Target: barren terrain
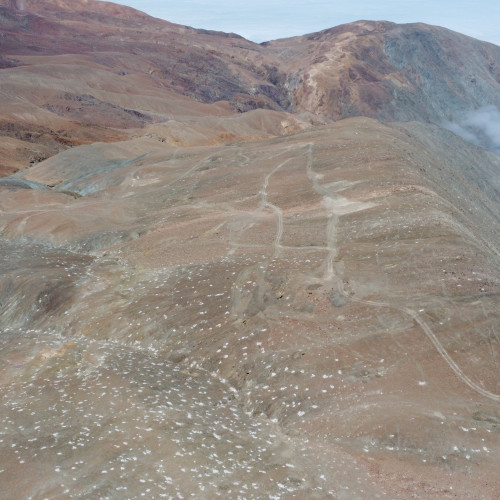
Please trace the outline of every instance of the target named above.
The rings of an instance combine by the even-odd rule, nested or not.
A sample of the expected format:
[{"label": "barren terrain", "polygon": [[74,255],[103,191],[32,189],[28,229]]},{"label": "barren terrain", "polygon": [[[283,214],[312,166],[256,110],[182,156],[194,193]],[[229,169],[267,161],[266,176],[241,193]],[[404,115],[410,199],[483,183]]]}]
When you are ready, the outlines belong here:
[{"label": "barren terrain", "polygon": [[[155,20],[131,10],[103,3],[86,22],[75,5],[98,5],[93,2],[50,2],[43,12],[31,1],[29,12],[3,0],[2,20],[10,19],[13,38],[29,36],[14,23],[53,24],[66,37],[67,23],[111,31],[109,13],[124,32],[145,29],[192,44],[202,53],[212,42],[230,67],[241,72],[237,91],[211,99],[160,82],[141,53],[123,59],[127,74],[117,74],[115,63],[103,70],[104,51],[86,51],[80,46],[93,37],[74,36],[75,55],[55,44],[40,56],[2,39],[4,59],[21,61],[21,65],[0,70],[3,94],[10,96],[0,112],[19,128],[0,139],[4,172],[0,185],[0,494],[1,498],[375,499],[496,499],[500,490],[500,329],[500,211],[499,156],[468,143],[428,121],[436,121],[444,102],[425,108],[401,108],[413,122],[377,121],[390,107],[358,109],[359,116],[332,122],[336,98],[316,109],[309,91],[312,81],[345,82],[343,73],[329,74],[358,31],[381,25],[359,23],[336,31],[258,46],[232,35],[204,33]],[[327,57],[286,104],[282,94],[260,98],[249,90],[259,79],[271,78],[277,93],[281,85],[272,73],[250,72],[280,54],[280,71],[289,75],[307,63],[307,44],[321,40]],[[114,62],[126,45],[101,36],[112,47]],[[20,133],[37,125],[41,133],[32,142]],[[200,78],[206,73],[188,64],[178,69]],[[484,58],[498,54],[499,48],[484,43]],[[330,36],[344,37],[345,45],[324,41]],[[480,97],[463,91],[462,103]],[[428,119],[413,115],[413,109],[424,109]],[[498,86],[498,76],[483,85]],[[403,29],[386,23],[390,33]]]}]

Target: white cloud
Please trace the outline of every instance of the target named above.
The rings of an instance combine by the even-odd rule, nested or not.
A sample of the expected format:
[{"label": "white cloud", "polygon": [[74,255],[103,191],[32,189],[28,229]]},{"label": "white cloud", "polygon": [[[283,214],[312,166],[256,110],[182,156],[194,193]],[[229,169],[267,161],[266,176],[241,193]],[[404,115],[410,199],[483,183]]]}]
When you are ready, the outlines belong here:
[{"label": "white cloud", "polygon": [[463,119],[457,122],[449,122],[444,124],[444,127],[458,135],[464,139],[474,144],[485,147],[495,152],[500,154],[500,110],[495,106],[491,105],[482,107],[474,111],[467,113]]}]

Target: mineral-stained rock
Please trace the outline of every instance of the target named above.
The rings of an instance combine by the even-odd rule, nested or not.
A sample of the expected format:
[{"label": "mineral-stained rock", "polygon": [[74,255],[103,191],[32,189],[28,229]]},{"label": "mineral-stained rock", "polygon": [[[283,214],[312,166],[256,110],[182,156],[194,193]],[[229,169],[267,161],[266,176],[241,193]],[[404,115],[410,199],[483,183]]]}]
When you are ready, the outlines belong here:
[{"label": "mineral-stained rock", "polygon": [[[486,105],[500,107],[500,48],[445,29],[421,24],[399,25],[387,22],[360,21],[316,33],[258,45],[236,36],[184,27],[153,18],[127,7],[91,0],[53,0],[13,2],[1,0],[2,37],[0,41],[0,83],[2,87],[2,107],[0,111],[0,136],[14,137],[22,141],[24,150],[8,155],[10,163],[0,167],[0,175],[27,167],[42,155],[49,156],[69,147],[98,140],[110,142],[141,135],[149,124],[189,118],[193,122],[211,116],[220,118],[257,109],[294,112],[307,122],[318,123],[359,115],[385,120],[418,120],[437,123],[459,120],[470,111]],[[223,128],[205,123],[196,125],[209,135],[217,130],[219,142],[233,142],[249,136],[227,137]],[[12,126],[20,133],[12,136]]]}]

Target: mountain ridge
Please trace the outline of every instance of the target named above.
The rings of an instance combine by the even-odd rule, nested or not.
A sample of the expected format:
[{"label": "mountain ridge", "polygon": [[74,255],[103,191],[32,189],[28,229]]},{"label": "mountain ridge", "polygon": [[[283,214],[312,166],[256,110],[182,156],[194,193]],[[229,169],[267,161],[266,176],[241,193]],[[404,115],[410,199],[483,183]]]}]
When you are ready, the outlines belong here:
[{"label": "mountain ridge", "polygon": [[[500,106],[500,48],[444,29],[420,24],[397,25],[389,22],[360,21],[311,34],[258,44],[230,35],[175,25],[128,8],[105,2],[24,1],[19,3],[3,0],[0,4],[3,14],[3,35],[0,42],[4,96],[15,90],[15,106],[7,105],[0,116],[4,131],[21,126],[26,132],[7,133],[9,137],[22,141],[26,134],[41,145],[14,166],[6,166],[8,172],[27,165],[27,159],[50,155],[64,147],[87,140],[78,133],[74,136],[74,123],[84,124],[91,138],[96,133],[107,141],[130,136],[123,119],[129,116],[129,129],[172,118],[172,114],[155,113],[155,106],[143,100],[130,107],[124,105],[127,93],[134,94],[139,84],[142,92],[168,96],[170,102],[175,93],[187,109],[186,97],[194,101],[191,107],[199,107],[196,103],[216,104],[228,103],[227,115],[259,108],[291,113],[306,123],[318,123],[362,115],[384,120],[418,120],[437,123],[461,119],[468,111],[487,105]],[[71,60],[83,67],[102,70],[103,84],[89,82],[85,85],[68,64],[67,86],[57,94],[43,89],[51,74],[44,75],[44,65],[50,69],[48,57],[61,69]],[[60,128],[39,132],[49,121]],[[84,108],[72,110],[77,99],[85,100]],[[16,84],[18,72],[26,72],[22,85]],[[94,100],[96,123],[92,124],[92,106],[89,99]],[[105,95],[99,87],[107,87],[114,93]],[[35,82],[36,87],[25,87],[29,79]],[[464,63],[470,68],[466,75],[462,70]],[[35,149],[23,142],[23,150]],[[112,117],[108,126],[102,116]],[[18,117],[12,125],[12,112]]]}]

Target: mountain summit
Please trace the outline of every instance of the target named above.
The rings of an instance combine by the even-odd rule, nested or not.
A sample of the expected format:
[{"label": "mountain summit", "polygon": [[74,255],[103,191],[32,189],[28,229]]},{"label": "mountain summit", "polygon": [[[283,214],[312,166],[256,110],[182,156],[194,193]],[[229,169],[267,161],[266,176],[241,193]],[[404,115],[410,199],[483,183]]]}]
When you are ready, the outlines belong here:
[{"label": "mountain summit", "polygon": [[442,28],[419,24],[398,25],[393,23],[360,21],[318,33],[269,43],[268,48],[280,59],[280,67],[286,72],[294,109],[305,110],[334,119],[363,115],[385,120],[414,120],[437,122],[451,119],[487,104],[500,106],[500,48]]}]

